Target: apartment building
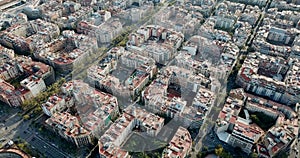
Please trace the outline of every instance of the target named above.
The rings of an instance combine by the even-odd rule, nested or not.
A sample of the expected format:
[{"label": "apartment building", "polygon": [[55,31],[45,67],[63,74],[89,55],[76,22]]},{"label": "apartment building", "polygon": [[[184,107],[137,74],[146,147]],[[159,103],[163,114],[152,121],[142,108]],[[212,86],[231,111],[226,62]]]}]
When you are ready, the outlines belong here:
[{"label": "apartment building", "polygon": [[39,46],[38,50],[34,53],[35,58],[36,58],[52,66],[57,70],[64,71],[68,71],[75,67],[80,65],[81,64],[85,63],[88,57],[89,56],[95,53],[97,49],[98,48],[96,39],[81,34],[77,34],[73,31],[71,31],[67,30],[62,33],[62,38],[57,39],[53,40],[50,42]]},{"label": "apartment building", "polygon": [[166,29],[162,27],[154,25],[147,25],[149,26],[139,28],[135,33],[131,33],[129,36],[129,40],[127,44],[127,48],[131,51],[135,52],[139,54],[153,58],[155,61],[161,64],[166,64],[166,62],[174,57],[176,52],[176,49],[178,49],[182,43],[184,38],[184,35],[171,29]]},{"label": "apartment building", "polygon": [[255,93],[259,95],[271,98],[272,100],[287,104],[294,104],[299,101],[299,97],[298,92],[299,86],[295,84],[292,89],[288,88],[286,82],[289,78],[293,78],[290,74],[296,74],[293,69],[290,69],[290,67],[295,67],[296,65],[280,57],[276,58],[256,52],[251,54],[246,58],[244,63],[242,67],[239,71],[236,83],[243,87],[247,91]]},{"label": "apartment building", "polygon": [[34,97],[37,97],[39,93],[45,91],[46,89],[46,85],[43,79],[34,75],[31,76],[25,79],[20,82],[21,86],[27,89],[31,92]]},{"label": "apartment building", "polygon": [[72,116],[70,113],[64,112],[62,113],[55,113],[48,119],[45,122],[51,130],[55,131],[58,134],[63,138],[70,142],[74,143],[77,147],[86,146],[84,145],[92,144],[92,140],[93,138],[91,132],[86,129],[82,126],[81,126],[79,121],[80,121],[76,116]]},{"label": "apartment building", "polygon": [[36,20],[30,21],[26,22],[26,23],[13,25],[9,28],[2,32],[1,33],[0,43],[5,46],[15,50],[17,53],[22,54],[31,52],[35,50],[38,45],[45,42],[49,42],[54,39],[58,37],[60,33],[60,31],[57,25],[38,19]]},{"label": "apartment building", "polygon": [[151,136],[156,136],[163,126],[164,124],[164,119],[152,113],[150,113],[143,109],[137,108],[133,106],[128,106],[124,111],[124,112],[120,118],[115,121],[113,125],[111,125],[109,129],[102,135],[98,142],[99,146],[99,153],[101,158],[111,157],[115,157],[126,158],[130,157],[129,153],[126,151],[121,149],[121,144],[126,140],[133,129],[134,128],[138,127],[140,129],[144,132]]},{"label": "apartment building", "polygon": [[287,126],[281,126],[277,127],[275,126],[268,130],[268,131],[262,142],[262,143],[257,146],[258,155],[261,157],[268,158],[276,156],[279,152],[284,151],[288,148],[293,141],[295,138],[296,140],[296,136],[293,131],[291,130],[296,128],[290,128]]},{"label": "apartment building", "polygon": [[175,134],[169,143],[166,149],[164,149],[162,156],[164,158],[174,158],[172,157],[180,158],[184,158],[188,155],[192,148],[192,140],[190,134],[188,130],[182,127],[179,127]]}]

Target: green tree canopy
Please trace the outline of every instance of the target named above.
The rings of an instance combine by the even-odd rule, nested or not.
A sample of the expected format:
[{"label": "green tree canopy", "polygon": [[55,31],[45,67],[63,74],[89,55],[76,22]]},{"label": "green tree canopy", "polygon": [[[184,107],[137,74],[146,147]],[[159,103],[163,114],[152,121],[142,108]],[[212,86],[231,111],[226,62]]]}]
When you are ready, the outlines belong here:
[{"label": "green tree canopy", "polygon": [[31,117],[28,115],[24,115],[23,118],[25,120],[27,120]]},{"label": "green tree canopy", "polygon": [[223,149],[222,145],[219,144],[215,149],[215,153],[217,156],[221,156],[221,154],[222,154],[224,149]]},{"label": "green tree canopy", "polygon": [[253,152],[250,154],[250,157],[253,158],[258,158],[258,154]]}]

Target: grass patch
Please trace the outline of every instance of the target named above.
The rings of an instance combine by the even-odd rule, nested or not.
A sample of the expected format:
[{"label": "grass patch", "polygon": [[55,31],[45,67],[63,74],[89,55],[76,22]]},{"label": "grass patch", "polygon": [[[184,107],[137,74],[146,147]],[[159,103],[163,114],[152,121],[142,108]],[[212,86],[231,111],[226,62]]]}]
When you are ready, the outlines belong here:
[{"label": "grass patch", "polygon": [[15,145],[20,149],[31,156],[35,157],[39,157],[40,156],[38,152],[32,149],[28,143],[21,139],[17,139],[19,140],[15,141]]}]

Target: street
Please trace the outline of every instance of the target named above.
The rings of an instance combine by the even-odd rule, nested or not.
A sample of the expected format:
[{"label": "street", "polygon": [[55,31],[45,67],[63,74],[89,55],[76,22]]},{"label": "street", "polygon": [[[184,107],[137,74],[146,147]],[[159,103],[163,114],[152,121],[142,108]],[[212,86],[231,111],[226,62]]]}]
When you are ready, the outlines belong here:
[{"label": "street", "polygon": [[[75,65],[75,69],[73,68],[74,70],[65,76],[68,82],[70,80],[82,79],[82,75],[83,76],[85,76],[86,73],[88,68],[94,64],[97,64],[106,54],[106,52],[102,52],[99,56],[95,57],[94,60],[87,63],[83,66],[77,67]],[[141,27],[142,26],[144,26],[151,22],[152,19],[151,18],[157,14],[159,14],[167,7],[169,3],[164,3],[164,5],[162,6],[158,6],[148,15],[143,19],[136,23],[130,26],[130,32],[132,32]],[[112,44],[103,47],[106,47],[105,51],[107,51],[111,49],[117,45],[117,43],[112,43]],[[83,77],[84,78],[86,77]]]},{"label": "street", "polygon": [[[22,116],[21,118],[18,114],[18,110],[17,109],[13,109],[9,107],[7,107],[9,111],[8,112],[4,117],[1,117],[0,132],[0,138],[5,139],[5,141],[3,141],[3,144],[7,143],[10,140],[16,138],[19,132],[19,129],[21,129],[28,125],[23,123]],[[4,107],[9,105],[0,105],[0,106]]]},{"label": "street", "polygon": [[[46,157],[53,158],[62,158],[73,157],[66,150],[50,141],[46,135],[41,135],[42,132],[39,131],[39,127],[43,126],[41,122],[37,123],[38,127],[30,126],[37,122],[35,119],[24,120],[21,114],[21,110],[10,108],[5,105],[0,105],[0,146],[11,140],[16,141],[17,139],[21,139],[27,142],[32,149],[36,150]],[[232,80],[226,81],[228,76],[227,76],[221,85],[220,90],[216,95],[214,103],[208,110],[198,133],[193,135],[195,136],[193,150],[190,157],[195,158],[199,151],[205,147],[212,150],[218,145],[221,144],[225,150],[231,153],[235,153],[234,149],[225,143],[220,141],[214,131],[214,126],[220,112],[221,111],[228,93],[232,88],[229,84],[235,84],[235,76]],[[104,50],[100,51],[100,48],[96,55],[96,52],[84,65],[74,65],[73,70],[63,75],[61,74],[57,76],[57,79],[64,77],[67,81],[86,78],[87,69],[94,64],[95,64],[105,56],[107,51],[116,46],[119,42],[111,42],[111,44],[105,46],[103,45]],[[154,9],[140,21],[129,26],[127,32],[123,29],[124,35],[150,23],[154,16],[165,10],[169,3],[163,3],[165,4]],[[251,46],[262,23],[265,15],[272,1],[273,0],[267,0],[266,6],[261,9],[260,18],[256,21],[256,25],[252,27],[252,34],[246,38],[248,38],[244,50]],[[298,136],[290,148],[289,153],[291,158],[300,158],[300,140]],[[168,141],[168,134],[175,132],[171,122],[167,128],[158,134],[164,141]],[[122,100],[118,97],[122,109],[130,105],[136,105],[139,100],[135,100],[133,101],[127,98]],[[26,2],[26,4],[10,10],[10,12],[14,12],[18,9],[26,7],[30,4]],[[225,0],[219,0],[212,8],[215,10],[219,4]],[[39,4],[40,0],[34,0],[30,3],[35,6]],[[298,108],[298,123],[300,127],[300,111]],[[174,62],[174,58],[165,65],[169,66]],[[116,73],[120,76],[128,76],[121,74],[125,71],[121,71]],[[211,11],[209,17],[215,15],[214,11]],[[3,111],[4,108],[8,108],[10,112]],[[240,50],[239,58],[241,54],[242,50]],[[240,59],[235,60],[239,63]],[[238,155],[233,155],[234,157]]]},{"label": "street", "polygon": [[[59,158],[64,157],[71,157],[65,152],[60,149],[54,144],[45,139],[39,134],[37,129],[33,129],[33,128],[29,126],[33,124],[33,119],[25,121],[24,120],[21,115],[17,113],[22,111],[20,109],[14,110],[12,107],[11,109],[15,111],[11,112],[13,113],[8,113],[4,116],[1,111],[2,108],[0,110],[0,139],[3,140],[0,144],[6,144],[10,140],[14,141],[20,138],[24,140],[34,149],[42,153],[47,157]],[[104,52],[96,56],[94,60],[75,70],[66,75],[65,74],[65,78],[71,79],[75,79],[85,74],[87,68],[101,60],[105,54]],[[164,3],[166,5],[158,7],[150,14],[144,19],[140,22],[136,23],[131,27],[133,31],[143,25],[149,22],[152,16],[163,10],[163,9],[167,7],[168,3]],[[117,44],[112,44],[106,49],[108,50],[114,47]],[[10,109],[7,105],[0,105],[4,109],[8,108]],[[38,1],[33,1],[32,4],[37,4]],[[21,6],[23,7],[28,6],[27,5]],[[4,121],[1,120],[6,120]]]},{"label": "street", "polygon": [[197,153],[200,151],[203,146],[214,147],[219,144],[220,144],[220,141],[217,141],[218,139],[215,141],[207,141],[208,136],[211,132],[212,133],[215,122],[215,121],[218,117],[219,113],[222,108],[226,95],[226,86],[224,86],[220,91],[216,97],[215,103],[214,104],[211,109],[208,113],[206,118],[205,118],[204,122],[199,131],[198,135],[194,141],[196,143],[194,147],[195,151],[191,153],[192,157],[196,157]]},{"label": "street", "polygon": [[30,129],[27,130],[20,134],[20,137],[30,144],[32,148],[37,150],[42,153],[47,157],[56,158],[63,158],[72,157],[67,154],[61,151],[56,147],[55,148],[55,144],[51,144],[43,139],[42,137],[38,135],[38,133],[32,131],[31,132]]},{"label": "street", "polygon": [[[214,134],[209,136],[208,137],[209,133],[214,133],[212,128],[214,124],[218,117],[218,115],[221,110],[225,100],[227,94],[226,91],[227,88],[229,92],[231,88],[231,87],[226,88],[226,83],[222,83],[223,86],[219,93],[218,92],[217,98],[214,105],[211,110],[208,114],[202,126],[199,131],[199,133],[195,141],[197,143],[194,147],[194,151],[191,155],[193,156],[191,157],[196,157],[197,153],[200,151],[203,146],[210,148],[216,147],[216,145],[221,144],[226,149],[227,145],[219,141]],[[248,41],[250,41],[246,44],[251,45],[257,31],[258,31],[259,27],[263,20],[265,12],[267,11],[272,0],[268,0],[266,7],[264,8],[260,18],[257,23],[253,30],[254,30]],[[229,146],[226,150],[231,151]],[[234,151],[231,152],[234,153]]]},{"label": "street", "polygon": [[2,145],[6,144],[9,140],[11,140],[15,141],[20,138],[27,142],[29,144],[30,144],[33,149],[35,149],[41,153],[44,153],[46,157],[52,158],[63,157],[70,157],[72,156],[68,156],[68,154],[61,150],[56,148],[54,145],[50,144],[46,141],[40,136],[39,136],[37,132],[34,131],[37,130],[32,128],[31,129],[30,124],[32,124],[33,120],[29,120],[25,121],[21,116],[19,116],[18,112],[20,112],[20,109],[16,109],[8,107],[8,105],[0,105],[2,110],[2,108],[6,108],[7,110],[7,115],[1,117],[0,124],[0,135],[1,143]]}]

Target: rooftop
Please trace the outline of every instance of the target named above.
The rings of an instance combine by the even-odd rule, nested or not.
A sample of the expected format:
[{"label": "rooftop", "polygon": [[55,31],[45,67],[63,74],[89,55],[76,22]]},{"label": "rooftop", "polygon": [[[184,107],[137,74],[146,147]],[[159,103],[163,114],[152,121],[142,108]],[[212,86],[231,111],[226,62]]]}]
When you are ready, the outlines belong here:
[{"label": "rooftop", "polygon": [[187,157],[188,152],[190,152],[192,144],[192,141],[191,136],[188,130],[182,127],[179,127],[177,131],[170,142],[169,143],[166,149],[164,150],[163,154],[163,158],[168,158],[177,157],[184,158],[186,155]]},{"label": "rooftop", "polygon": [[46,124],[56,129],[60,130],[66,135],[70,137],[76,137],[90,135],[90,132],[83,127],[79,122],[79,120],[76,116],[72,116],[70,113],[64,112],[62,113],[54,113],[53,116],[46,120]]}]

